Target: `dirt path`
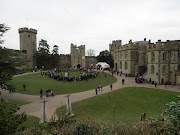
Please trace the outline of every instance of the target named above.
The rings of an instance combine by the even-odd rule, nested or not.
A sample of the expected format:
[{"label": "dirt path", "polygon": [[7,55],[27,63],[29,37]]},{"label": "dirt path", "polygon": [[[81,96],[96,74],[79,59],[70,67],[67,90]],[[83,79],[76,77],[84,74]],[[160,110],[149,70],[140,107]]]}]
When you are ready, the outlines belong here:
[{"label": "dirt path", "polygon": [[[40,118],[40,111],[41,103],[43,100],[38,96],[21,94],[19,93],[10,93],[9,95],[8,91],[2,91],[2,96],[6,99],[10,99],[23,101],[32,102],[32,103],[21,106],[21,108],[19,112],[17,113],[26,112],[26,114],[35,116]],[[98,95],[99,95],[114,91],[114,90],[118,90],[119,88],[128,87],[141,87],[154,88],[156,87],[154,85],[150,84],[136,84],[135,81],[134,77],[127,77],[114,75],[117,79],[117,83],[116,81],[113,85],[113,90],[110,90],[110,86],[103,87],[103,91],[98,91]],[[64,95],[57,95],[54,97],[49,97],[45,99],[48,100],[48,117],[47,115],[48,121],[54,114],[56,110],[56,109],[64,105],[65,105],[65,97],[68,94]],[[72,103],[96,96],[95,93],[95,89],[83,92],[71,94],[71,101]],[[173,87],[169,86],[165,87],[164,85],[159,85],[155,88],[158,89],[160,89],[164,90],[180,92],[180,89],[176,86]],[[122,85],[122,81],[123,77],[125,79],[125,83],[126,84]],[[25,75],[29,74],[31,73],[27,73]],[[107,73],[109,73],[108,71]]]}]

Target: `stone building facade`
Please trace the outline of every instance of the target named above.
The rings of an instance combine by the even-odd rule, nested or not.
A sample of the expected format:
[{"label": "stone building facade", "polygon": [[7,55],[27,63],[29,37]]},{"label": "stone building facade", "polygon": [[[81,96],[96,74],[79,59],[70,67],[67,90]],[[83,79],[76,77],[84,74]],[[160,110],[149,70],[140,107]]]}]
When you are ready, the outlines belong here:
[{"label": "stone building facade", "polygon": [[[155,43],[151,43],[151,41],[146,41],[146,37],[143,41],[138,41],[134,42],[133,43],[131,39],[128,44],[122,45],[119,44],[118,49],[110,50],[114,56],[114,69],[117,70],[121,71],[128,74],[135,75],[143,75],[147,80],[156,82],[160,84],[162,84],[166,82],[167,81],[172,81],[177,84],[177,83],[180,84],[180,40],[161,42],[161,40],[159,40]],[[110,49],[115,47],[113,46],[117,45],[113,41],[111,45],[110,43]]]},{"label": "stone building facade", "polygon": [[[20,43],[20,51],[16,50],[14,50],[18,52],[21,54],[21,58],[22,58],[28,61],[28,64],[27,64],[20,68],[21,69],[32,69],[35,67],[34,56],[37,50],[37,41],[36,37],[37,33],[37,30],[29,28],[21,28],[19,29]],[[94,66],[97,62],[97,61],[96,57],[93,57],[85,56],[85,45],[77,46],[73,44],[71,44],[71,54],[64,55],[60,54],[59,57],[59,63],[57,68],[70,68],[84,67],[89,66],[93,64]]]}]

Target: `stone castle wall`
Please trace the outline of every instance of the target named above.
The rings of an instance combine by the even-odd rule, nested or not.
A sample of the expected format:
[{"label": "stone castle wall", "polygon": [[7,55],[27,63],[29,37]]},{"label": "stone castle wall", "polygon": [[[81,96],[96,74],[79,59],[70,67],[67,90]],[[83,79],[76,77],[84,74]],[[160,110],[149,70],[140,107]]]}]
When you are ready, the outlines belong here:
[{"label": "stone castle wall", "polygon": [[72,67],[71,66],[71,56],[69,55],[60,55],[59,58],[59,65],[58,63],[59,67],[57,68],[63,69]]},{"label": "stone castle wall", "polygon": [[97,58],[94,56],[86,56],[86,66],[89,67],[93,65],[94,66],[98,63]]},{"label": "stone castle wall", "polygon": [[[20,43],[20,50],[19,53],[21,54],[21,57],[29,62],[27,64],[20,69],[32,69],[35,67],[34,62],[35,64],[33,57],[37,50],[37,43],[36,38],[37,30],[33,29],[29,28],[31,29],[24,27],[26,28],[21,28],[19,29]],[[80,65],[80,67],[85,67],[88,65],[93,64],[94,66],[97,62],[96,58],[95,57],[86,57],[85,54],[85,45],[77,46],[73,44],[71,44],[71,55],[59,55],[59,61],[58,63],[59,67],[57,68],[77,68],[77,65]],[[24,52],[22,53],[20,53],[20,52]],[[87,58],[87,60],[85,59]],[[86,64],[87,61],[87,65]]]}]

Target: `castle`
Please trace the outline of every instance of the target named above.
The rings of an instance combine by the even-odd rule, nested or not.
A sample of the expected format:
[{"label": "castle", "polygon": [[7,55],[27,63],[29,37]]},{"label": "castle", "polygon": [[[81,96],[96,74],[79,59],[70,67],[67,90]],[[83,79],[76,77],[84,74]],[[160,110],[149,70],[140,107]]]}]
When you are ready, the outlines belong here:
[{"label": "castle", "polygon": [[[34,54],[37,52],[37,41],[36,37],[37,33],[37,30],[30,28],[31,29],[24,27],[26,28],[19,28],[18,33],[19,31],[20,39],[20,50],[10,50],[13,51],[17,51],[20,55],[21,59],[24,59],[28,61],[29,62],[20,69],[31,69],[35,68]],[[98,62],[94,56],[85,56],[85,45],[80,45],[82,46],[77,47],[77,45],[71,43],[71,54],[62,55],[61,53],[59,56],[59,63],[57,68],[76,68],[89,66],[94,65]],[[39,66],[38,68],[40,68]]]},{"label": "castle", "polygon": [[112,55],[113,55],[114,61],[114,67],[116,71],[121,71],[124,73],[130,74],[134,76],[135,75],[143,75],[144,78],[150,81],[153,81],[158,83],[159,84],[163,84],[168,81],[172,81],[176,84],[180,84],[180,40],[176,40],[163,42],[159,40],[155,43],[151,43],[151,41],[146,41],[146,38],[143,39],[145,40],[141,41],[132,42],[132,40],[130,40],[128,44],[122,45],[122,44],[121,40],[118,40],[112,41],[112,44],[109,44],[109,50]]}]

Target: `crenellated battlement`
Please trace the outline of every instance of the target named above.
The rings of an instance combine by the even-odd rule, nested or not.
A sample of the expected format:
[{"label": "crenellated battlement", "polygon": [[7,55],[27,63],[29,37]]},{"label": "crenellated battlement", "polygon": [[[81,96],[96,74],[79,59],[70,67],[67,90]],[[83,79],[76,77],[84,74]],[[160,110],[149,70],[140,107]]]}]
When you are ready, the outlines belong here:
[{"label": "crenellated battlement", "polygon": [[113,40],[112,42],[112,46],[113,45],[121,46],[122,44],[122,40]]},{"label": "crenellated battlement", "polygon": [[78,46],[75,44],[71,43],[71,48],[80,48],[78,49],[83,48],[85,48],[85,45],[82,45]]},{"label": "crenellated battlement", "polygon": [[37,30],[35,29],[30,28],[30,29],[26,27],[22,28],[19,28],[18,32],[19,30],[19,33],[24,32],[29,32],[37,34]]},{"label": "crenellated battlement", "polygon": [[114,49],[112,50],[116,49],[119,49],[120,48],[122,44],[122,40],[113,40],[111,45],[110,43],[109,45],[109,49],[111,50]]},{"label": "crenellated battlement", "polygon": [[85,50],[85,45],[81,45],[78,47],[82,49],[83,47]]},{"label": "crenellated battlement", "polygon": [[180,48],[180,40],[170,40],[172,41],[168,40],[163,42],[164,41],[159,40],[155,43],[153,43],[149,44],[147,48],[150,50],[163,50],[161,49],[168,50],[176,49]]}]

